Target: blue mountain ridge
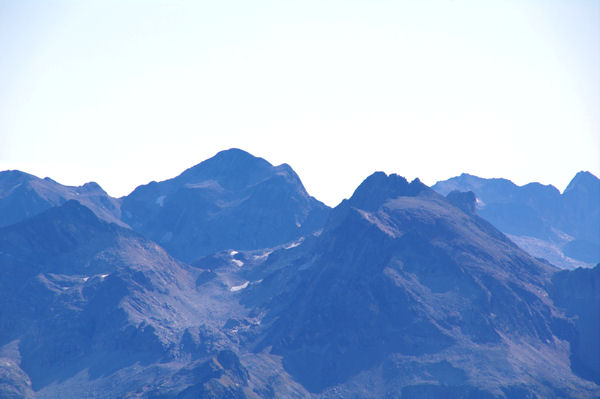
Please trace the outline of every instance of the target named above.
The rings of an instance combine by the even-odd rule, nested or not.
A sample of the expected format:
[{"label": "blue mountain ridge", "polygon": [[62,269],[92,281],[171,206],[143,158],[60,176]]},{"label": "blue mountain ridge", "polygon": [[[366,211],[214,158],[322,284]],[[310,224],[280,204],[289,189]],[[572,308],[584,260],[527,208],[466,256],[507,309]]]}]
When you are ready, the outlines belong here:
[{"label": "blue mountain ridge", "polygon": [[561,195],[555,187],[532,183],[520,187],[505,179],[487,179],[465,174],[443,181],[437,182],[432,188],[444,195],[454,190],[463,191],[471,191],[476,195],[478,202],[477,213],[492,223],[530,253],[547,259],[552,263],[562,268],[573,268],[579,266],[593,266],[600,261],[600,193],[600,179],[588,172],[578,172]]},{"label": "blue mountain ridge", "polygon": [[[332,210],[308,195],[296,173],[287,165],[274,166],[239,149],[226,150],[167,181],[141,186],[122,199],[109,198],[95,183],[73,188],[19,172],[0,172],[0,253],[0,398],[112,397],[171,398],[213,397],[218,398],[420,398],[443,397],[482,398],[600,398],[598,273],[600,266],[569,271],[527,254],[482,214],[482,203],[499,194],[509,205],[526,201],[528,208],[544,207],[542,233],[558,230],[578,241],[590,236],[576,225],[544,225],[554,211],[547,205],[557,198],[554,188],[533,185],[524,194],[505,180],[494,186],[467,176],[471,188],[450,183],[444,196],[419,181],[377,172],[366,178],[350,197]],[[588,208],[594,215],[595,176],[579,173],[557,202],[567,201],[583,215]]]}]

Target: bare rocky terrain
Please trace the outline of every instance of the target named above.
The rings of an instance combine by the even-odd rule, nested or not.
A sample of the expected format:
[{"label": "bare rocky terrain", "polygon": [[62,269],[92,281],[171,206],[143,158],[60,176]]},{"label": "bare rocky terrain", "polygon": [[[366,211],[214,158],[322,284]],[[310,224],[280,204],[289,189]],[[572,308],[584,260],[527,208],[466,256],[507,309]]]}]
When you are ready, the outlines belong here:
[{"label": "bare rocky terrain", "polygon": [[139,187],[129,196],[115,200],[93,184],[75,188],[15,171],[0,173],[0,324],[0,398],[120,397],[125,398],[576,398],[600,397],[600,296],[599,266],[569,271],[530,255],[481,214],[480,194],[450,190],[445,197],[420,182],[378,172],[368,177],[349,198],[331,210],[308,195],[290,166],[275,166],[240,150],[228,150],[170,180]]}]

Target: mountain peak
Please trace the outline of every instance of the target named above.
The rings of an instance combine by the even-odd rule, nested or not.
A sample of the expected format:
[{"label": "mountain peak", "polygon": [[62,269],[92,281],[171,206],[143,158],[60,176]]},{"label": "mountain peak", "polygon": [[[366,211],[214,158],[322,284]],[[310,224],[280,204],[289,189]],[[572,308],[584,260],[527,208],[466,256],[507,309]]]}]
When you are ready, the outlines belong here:
[{"label": "mountain peak", "polygon": [[208,163],[225,163],[234,165],[243,165],[252,164],[264,166],[272,166],[269,162],[264,159],[260,157],[255,156],[248,152],[238,148],[232,148],[220,151],[212,157],[201,163],[203,164]]},{"label": "mountain peak", "polygon": [[218,153],[211,158],[185,171],[177,177],[169,180],[138,187],[133,193],[123,199],[122,208],[125,221],[138,231],[159,243],[176,256],[187,261],[228,248],[245,249],[255,249],[279,245],[320,229],[330,209],[308,195],[299,178],[288,164],[276,166],[235,147]]},{"label": "mountain peak", "polygon": [[593,190],[600,190],[600,179],[588,171],[579,171],[574,177],[568,185],[562,194],[565,194],[571,191],[575,191],[586,190],[584,191]]},{"label": "mountain peak", "polygon": [[85,192],[96,192],[104,194],[106,194],[106,193],[98,183],[91,181],[93,182],[88,182],[84,184],[81,186],[81,190]]},{"label": "mountain peak", "polygon": [[262,180],[272,173],[273,166],[268,162],[262,158],[256,157],[249,153],[240,149],[232,148],[220,152],[208,159],[184,171],[177,179],[182,180],[186,183],[196,183],[207,180],[217,180],[224,188],[239,189],[254,184]]},{"label": "mountain peak", "polygon": [[6,170],[0,172],[0,176],[5,177],[28,177],[33,178],[34,176],[25,172],[18,170]]},{"label": "mountain peak", "polygon": [[219,151],[214,157],[243,157],[252,158],[254,159],[258,157],[256,157],[248,152],[239,148],[233,147],[228,149]]},{"label": "mountain peak", "polygon": [[214,162],[225,163],[232,165],[237,165],[260,164],[265,165],[272,166],[270,163],[262,158],[254,156],[248,152],[238,148],[231,148],[229,149],[220,151],[211,158],[210,158],[202,163]]},{"label": "mountain peak", "polygon": [[0,198],[3,194],[4,189],[9,192],[17,185],[24,182],[30,181],[35,179],[35,176],[18,170],[7,170],[0,172],[0,185],[3,187],[0,187]]},{"label": "mountain peak", "polygon": [[387,200],[402,196],[415,196],[427,188],[418,178],[409,183],[404,177],[394,174],[387,175],[385,172],[378,171],[366,178],[355,191],[350,199],[350,203],[366,210],[372,210],[376,209]]}]

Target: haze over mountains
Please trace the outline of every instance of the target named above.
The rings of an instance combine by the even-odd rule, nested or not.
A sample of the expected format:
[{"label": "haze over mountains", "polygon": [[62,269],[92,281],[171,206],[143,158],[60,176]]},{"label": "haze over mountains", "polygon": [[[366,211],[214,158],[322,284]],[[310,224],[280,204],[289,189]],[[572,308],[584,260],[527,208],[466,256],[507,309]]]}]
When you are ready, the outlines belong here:
[{"label": "haze over mountains", "polygon": [[[122,199],[111,198],[95,184],[68,187],[16,171],[0,172],[0,368],[0,398],[119,397],[168,398],[336,398],[340,397],[393,398],[587,398],[600,396],[600,267],[559,271],[592,260],[599,207],[596,177],[579,173],[564,193],[536,184],[518,188],[507,181],[490,181],[466,175],[433,186],[378,172],[368,177],[349,199],[330,209],[309,195],[289,165],[276,166],[234,148],[223,152],[167,181],[141,186]],[[524,236],[559,247],[567,262],[557,264],[533,257],[515,244]]]},{"label": "haze over mountains", "polygon": [[506,179],[485,179],[466,174],[436,183],[432,188],[444,195],[454,190],[474,192],[477,198],[477,212],[493,224],[524,249],[536,256],[545,258],[559,267],[571,268],[579,266],[592,266],[600,261],[600,183],[600,179],[588,172],[578,172],[562,194],[552,185],[545,186],[538,183],[531,183],[524,186],[518,186]]}]

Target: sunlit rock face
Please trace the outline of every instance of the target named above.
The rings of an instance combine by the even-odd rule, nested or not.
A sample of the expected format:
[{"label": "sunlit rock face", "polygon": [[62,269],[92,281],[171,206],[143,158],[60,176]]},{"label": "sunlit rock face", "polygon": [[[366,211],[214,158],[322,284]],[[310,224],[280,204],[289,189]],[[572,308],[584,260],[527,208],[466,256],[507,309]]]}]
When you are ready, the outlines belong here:
[{"label": "sunlit rock face", "polygon": [[[555,268],[528,255],[486,221],[474,214],[468,202],[470,196],[446,199],[418,181],[408,182],[399,176],[376,173],[364,181],[351,198],[334,209],[321,235],[291,250],[294,254],[272,253],[273,263],[266,262],[271,273],[262,277],[262,285],[246,289],[246,303],[267,309],[268,327],[259,341],[257,349],[270,348],[271,352],[282,356],[285,369],[311,392],[327,396],[333,392],[356,393],[370,397],[380,397],[401,391],[406,397],[435,397],[439,395],[457,395],[463,397],[521,397],[535,393],[555,397],[564,389],[567,396],[592,385],[573,374],[564,350],[567,341],[556,336],[555,326],[558,319],[569,325],[547,296],[546,289]],[[558,375],[567,375],[568,384],[550,382]],[[523,376],[523,369],[535,370],[536,375]],[[356,388],[367,381],[372,385],[363,390]]]}]

